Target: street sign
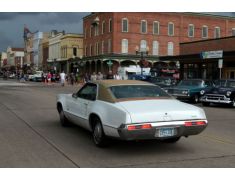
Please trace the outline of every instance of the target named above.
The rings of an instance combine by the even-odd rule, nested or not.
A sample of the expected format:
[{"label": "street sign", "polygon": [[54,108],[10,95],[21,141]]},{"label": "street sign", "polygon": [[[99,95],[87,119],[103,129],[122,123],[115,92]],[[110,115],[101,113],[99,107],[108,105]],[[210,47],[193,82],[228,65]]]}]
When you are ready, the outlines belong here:
[{"label": "street sign", "polygon": [[107,63],[108,66],[112,66],[112,64],[113,64],[111,60],[110,59]]},{"label": "street sign", "polygon": [[222,68],[223,66],[223,59],[219,59],[218,62],[218,68]]},{"label": "street sign", "polygon": [[201,58],[204,59],[218,58],[222,58],[223,56],[223,50],[219,50],[217,51],[209,51],[201,52]]}]

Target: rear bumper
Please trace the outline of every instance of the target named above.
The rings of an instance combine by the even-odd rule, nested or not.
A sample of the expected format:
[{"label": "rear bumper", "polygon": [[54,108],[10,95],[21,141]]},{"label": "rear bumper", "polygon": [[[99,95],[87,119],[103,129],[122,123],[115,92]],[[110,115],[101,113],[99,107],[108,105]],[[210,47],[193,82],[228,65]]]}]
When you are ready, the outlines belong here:
[{"label": "rear bumper", "polygon": [[[200,133],[207,127],[207,120],[202,120],[206,122],[206,124],[204,125],[185,126],[184,123],[185,121],[164,122],[149,123],[152,125],[152,128],[148,129],[143,129],[129,130],[127,129],[127,125],[122,125],[119,129],[118,127],[118,132],[121,139],[126,140],[135,140],[160,139],[167,139],[177,137],[185,136],[196,135]],[[170,136],[165,136],[163,137],[159,136],[160,130],[164,128],[173,128],[175,133]],[[197,121],[196,119],[195,122]]]}]

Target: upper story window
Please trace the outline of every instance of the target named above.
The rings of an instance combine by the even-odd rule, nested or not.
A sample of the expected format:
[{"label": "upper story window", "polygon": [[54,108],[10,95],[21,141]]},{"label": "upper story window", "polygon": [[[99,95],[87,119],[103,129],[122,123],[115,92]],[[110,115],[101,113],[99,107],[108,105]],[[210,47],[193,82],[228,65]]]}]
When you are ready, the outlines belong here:
[{"label": "upper story window", "polygon": [[95,36],[98,36],[99,34],[99,25],[97,25],[93,28],[95,28]]},{"label": "upper story window", "polygon": [[109,32],[112,32],[112,19],[110,17],[109,22]]},{"label": "upper story window", "polygon": [[128,53],[128,40],[126,39],[122,39],[122,46],[121,44],[122,53]]},{"label": "upper story window", "polygon": [[145,20],[141,20],[141,33],[147,33],[147,21]]},{"label": "upper story window", "polygon": [[122,32],[128,32],[128,19],[127,18],[123,18],[122,21]]},{"label": "upper story window", "polygon": [[91,44],[90,45],[90,56],[92,56],[93,50],[93,48]]},{"label": "upper story window", "polygon": [[235,36],[235,28],[232,28],[232,36]]},{"label": "upper story window", "polygon": [[143,52],[147,50],[147,44],[146,40],[141,40],[140,43],[140,51],[142,51]]},{"label": "upper story window", "polygon": [[73,47],[73,56],[75,56],[76,58],[77,54],[77,47]]},{"label": "upper story window", "polygon": [[214,32],[214,38],[220,38],[220,27],[215,27]]},{"label": "upper story window", "polygon": [[193,24],[189,24],[188,29],[188,37],[194,37],[194,25]]},{"label": "upper story window", "polygon": [[104,41],[102,41],[101,44],[101,54],[104,54]]},{"label": "upper story window", "polygon": [[168,24],[168,36],[174,36],[174,23],[170,22]]},{"label": "upper story window", "polygon": [[104,34],[105,32],[105,21],[103,21],[102,24],[102,28],[101,33]]},{"label": "upper story window", "polygon": [[111,43],[111,39],[108,39],[108,53],[111,53],[112,44]]},{"label": "upper story window", "polygon": [[87,28],[85,28],[84,31],[84,37],[86,40],[87,36]]},{"label": "upper story window", "polygon": [[170,56],[174,55],[174,46],[173,42],[168,42],[167,54]]},{"label": "upper story window", "polygon": [[90,37],[92,37],[92,26],[90,26]]},{"label": "upper story window", "polygon": [[159,22],[158,21],[154,21],[153,24],[153,34],[159,35]]},{"label": "upper story window", "polygon": [[99,43],[97,41],[96,46],[96,55],[99,55]]},{"label": "upper story window", "polygon": [[159,55],[159,45],[158,41],[153,41],[152,54],[153,55]]},{"label": "upper story window", "polygon": [[204,25],[202,28],[202,38],[208,38],[208,27]]}]

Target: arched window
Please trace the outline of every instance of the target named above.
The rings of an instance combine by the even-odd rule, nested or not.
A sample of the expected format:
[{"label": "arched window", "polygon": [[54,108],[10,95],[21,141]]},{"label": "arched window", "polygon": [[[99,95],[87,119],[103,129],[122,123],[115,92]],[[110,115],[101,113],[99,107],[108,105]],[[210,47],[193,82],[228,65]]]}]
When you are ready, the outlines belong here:
[{"label": "arched window", "polygon": [[170,22],[168,24],[168,35],[170,36],[174,36],[174,23]]},{"label": "arched window", "polygon": [[146,51],[147,47],[147,43],[146,40],[141,40],[140,43],[140,51]]},{"label": "arched window", "polygon": [[189,24],[188,27],[188,37],[194,37],[194,25],[193,24]]},{"label": "arched window", "polygon": [[173,42],[168,42],[168,46],[167,50],[168,50],[167,54],[170,56],[174,55],[174,46]]},{"label": "arched window", "polygon": [[103,35],[105,32],[105,21],[103,21],[102,24],[102,31],[101,31]]},{"label": "arched window", "polygon": [[128,40],[126,39],[122,39],[122,46],[121,44],[122,53],[128,53]]},{"label": "arched window", "polygon": [[204,25],[202,28],[202,38],[208,38],[208,27]]},{"label": "arched window", "polygon": [[147,21],[145,20],[141,20],[141,33],[147,33]]},{"label": "arched window", "polygon": [[159,45],[158,41],[153,41],[152,54],[153,55],[159,55]]},{"label": "arched window", "polygon": [[158,35],[159,35],[159,22],[158,21],[154,21],[153,24],[153,34]]},{"label": "arched window", "polygon": [[109,32],[112,32],[112,19],[110,17],[109,22]]},{"label": "arched window", "polygon": [[128,19],[127,18],[123,18],[122,21],[122,32],[128,32]]},{"label": "arched window", "polygon": [[214,38],[220,38],[220,27],[215,27],[214,32]]}]

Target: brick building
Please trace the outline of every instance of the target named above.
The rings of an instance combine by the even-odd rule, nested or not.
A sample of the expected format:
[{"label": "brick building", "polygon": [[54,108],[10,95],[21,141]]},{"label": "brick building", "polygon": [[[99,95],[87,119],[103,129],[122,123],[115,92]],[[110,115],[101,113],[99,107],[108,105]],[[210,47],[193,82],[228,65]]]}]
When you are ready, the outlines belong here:
[{"label": "brick building", "polygon": [[[235,35],[235,18],[224,16],[212,15],[197,13],[182,13],[138,12],[103,12],[101,13],[93,13],[83,18],[84,38],[84,59],[86,62],[86,67],[89,72],[99,72],[97,71],[107,72],[108,68],[107,62],[112,61],[112,70],[115,72],[118,66],[126,66],[139,63],[141,59],[146,59],[149,63],[150,66],[156,66],[162,63],[159,59],[163,56],[165,57],[179,55],[179,43],[184,42],[196,41],[213,38],[217,38]],[[174,61],[171,66],[175,66]],[[169,63],[164,65],[169,66]]]},{"label": "brick building", "polygon": [[221,77],[226,78],[235,79],[235,36],[228,37],[197,41],[184,43],[180,43],[180,56],[174,58],[179,59],[181,66],[181,74],[182,78],[203,78],[216,79],[220,78],[219,60],[223,60],[223,65],[221,69]]}]

